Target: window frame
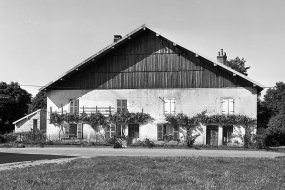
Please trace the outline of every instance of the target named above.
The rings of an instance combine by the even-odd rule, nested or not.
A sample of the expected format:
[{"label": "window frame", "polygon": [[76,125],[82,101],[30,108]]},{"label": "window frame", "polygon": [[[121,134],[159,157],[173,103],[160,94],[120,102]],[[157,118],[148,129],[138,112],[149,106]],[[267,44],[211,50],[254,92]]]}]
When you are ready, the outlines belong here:
[{"label": "window frame", "polygon": [[[235,99],[230,97],[226,97],[228,98],[221,98],[221,113],[226,115],[230,115],[235,114]],[[224,106],[226,105],[226,109],[228,110],[224,110]]]},{"label": "window frame", "polygon": [[69,113],[74,114],[79,114],[79,99],[70,99],[69,102]]},{"label": "window frame", "polygon": [[117,113],[123,113],[128,112],[127,105],[127,99],[116,99],[117,101]]},{"label": "window frame", "polygon": [[[176,115],[176,98],[163,98],[163,104],[164,102],[163,107],[163,115]],[[168,101],[170,101],[169,106],[170,106],[169,109],[169,113],[166,113],[166,101],[170,100]],[[173,102],[174,106],[173,107],[171,106]]]}]

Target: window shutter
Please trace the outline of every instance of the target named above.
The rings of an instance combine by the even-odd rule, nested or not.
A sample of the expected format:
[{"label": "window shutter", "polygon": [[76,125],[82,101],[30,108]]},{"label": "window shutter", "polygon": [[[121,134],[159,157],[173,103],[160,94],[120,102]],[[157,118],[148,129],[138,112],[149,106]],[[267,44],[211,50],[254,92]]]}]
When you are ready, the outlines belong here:
[{"label": "window shutter", "polygon": [[83,134],[83,124],[82,123],[78,123],[77,126],[77,138],[82,138]]},{"label": "window shutter", "polygon": [[228,102],[229,106],[229,114],[234,114],[234,99],[229,99],[229,104]]},{"label": "window shutter", "polygon": [[222,114],[228,114],[228,100],[227,99],[223,99],[222,102]]},{"label": "window shutter", "polygon": [[116,135],[122,135],[121,132],[122,125],[117,125],[116,130]]},{"label": "window shutter", "polygon": [[157,127],[157,139],[159,140],[163,140],[163,125],[162,124],[158,124]]},{"label": "window shutter", "polygon": [[77,99],[78,100],[75,100],[76,104],[75,111],[74,109],[75,113],[79,113],[79,99]]},{"label": "window shutter", "polygon": [[74,111],[74,104],[73,100],[70,100],[70,113],[73,113]]},{"label": "window shutter", "polygon": [[106,129],[105,134],[105,138],[110,138],[110,126],[107,126]]},{"label": "window shutter", "polygon": [[170,114],[175,115],[175,99],[171,99],[170,102]]},{"label": "window shutter", "polygon": [[164,99],[164,114],[170,114],[171,112],[170,107],[171,103],[170,99]]},{"label": "window shutter", "polygon": [[110,136],[111,134],[110,138],[111,137],[115,136],[116,132],[116,125],[112,124],[111,123],[110,132]]},{"label": "window shutter", "polygon": [[179,138],[179,127],[177,126],[173,126],[173,134],[174,140],[180,139]]},{"label": "window shutter", "polygon": [[69,138],[70,130],[70,125],[66,123],[64,124],[63,125],[63,126],[65,130],[65,138]]}]

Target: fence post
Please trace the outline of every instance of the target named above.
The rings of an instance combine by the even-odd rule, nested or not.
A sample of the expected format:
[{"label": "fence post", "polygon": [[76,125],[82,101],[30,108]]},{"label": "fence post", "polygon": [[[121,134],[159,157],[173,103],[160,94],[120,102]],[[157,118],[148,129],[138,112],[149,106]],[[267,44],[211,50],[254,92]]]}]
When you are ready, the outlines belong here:
[{"label": "fence post", "polygon": [[111,115],[111,106],[109,106],[109,115]]},{"label": "fence post", "polygon": [[142,110],[142,115],[143,113],[143,108]]},{"label": "fence post", "polygon": [[61,111],[63,115],[63,104],[61,104]]},{"label": "fence post", "polygon": [[84,112],[84,105],[83,107],[83,114]]},{"label": "fence post", "polygon": [[96,114],[97,112],[97,105],[96,107]]}]

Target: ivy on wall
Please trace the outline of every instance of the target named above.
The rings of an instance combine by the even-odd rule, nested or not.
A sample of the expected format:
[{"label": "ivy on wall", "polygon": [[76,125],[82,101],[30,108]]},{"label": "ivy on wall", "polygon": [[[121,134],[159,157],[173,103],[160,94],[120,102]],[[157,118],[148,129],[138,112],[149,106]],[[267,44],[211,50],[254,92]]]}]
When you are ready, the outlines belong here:
[{"label": "ivy on wall", "polygon": [[206,115],[206,111],[204,111],[192,117],[187,116],[186,114],[180,113],[175,116],[174,115],[170,115],[166,116],[166,121],[174,125],[177,125],[182,126],[187,128],[192,128],[196,126],[200,123],[205,124],[217,124],[227,125],[225,124],[237,125],[252,126],[256,124],[256,120],[255,118],[251,118],[245,115],[233,115],[217,114],[208,116]]},{"label": "ivy on wall", "polygon": [[145,124],[150,122],[154,120],[149,114],[145,113],[138,112],[136,113],[132,112],[118,113],[112,114],[108,117],[105,116],[101,113],[100,112],[88,114],[84,113],[80,114],[62,113],[52,112],[50,115],[50,124],[59,125],[61,126],[64,123],[77,123],[81,122],[88,123],[93,127],[100,125],[105,126],[106,126],[111,123],[115,124],[118,123],[124,123],[129,124],[127,123],[138,124]]}]

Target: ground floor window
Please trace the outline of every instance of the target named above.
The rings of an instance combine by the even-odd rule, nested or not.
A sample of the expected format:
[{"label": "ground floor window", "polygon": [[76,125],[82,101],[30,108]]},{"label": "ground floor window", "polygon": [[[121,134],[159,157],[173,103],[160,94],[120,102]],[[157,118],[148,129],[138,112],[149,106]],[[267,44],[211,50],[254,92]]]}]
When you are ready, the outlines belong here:
[{"label": "ground floor window", "polygon": [[107,126],[105,130],[105,138],[110,138],[115,136],[116,132],[116,125],[112,124],[111,124]]},{"label": "ground floor window", "polygon": [[179,126],[175,126],[168,124],[158,124],[157,127],[157,138],[159,141],[166,140],[167,135],[168,136],[172,136],[172,140],[178,140],[179,138]]},{"label": "ground floor window", "polygon": [[76,138],[83,138],[83,124],[81,123],[77,123],[79,124],[65,124],[63,125],[65,132],[65,138],[75,137]]}]

